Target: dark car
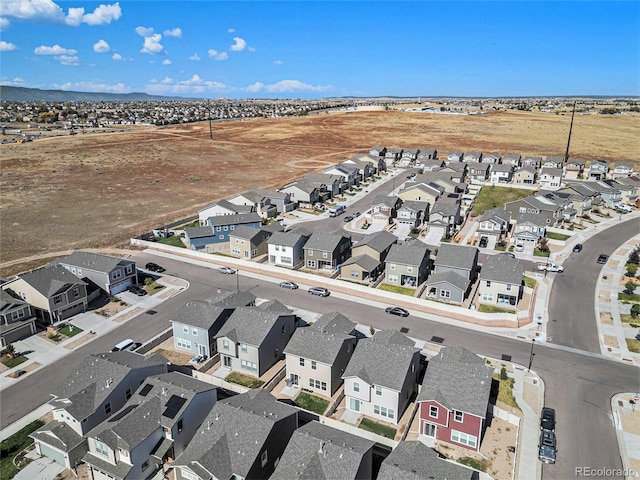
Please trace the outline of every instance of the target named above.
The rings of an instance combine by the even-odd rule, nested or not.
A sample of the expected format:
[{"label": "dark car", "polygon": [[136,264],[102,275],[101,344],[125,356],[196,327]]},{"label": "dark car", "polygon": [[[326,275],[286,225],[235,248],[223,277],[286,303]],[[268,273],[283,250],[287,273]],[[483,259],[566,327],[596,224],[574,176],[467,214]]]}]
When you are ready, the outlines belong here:
[{"label": "dark car", "polygon": [[479,243],[479,247],[482,248],[486,248],[488,244],[488,239],[486,236],[482,236],[480,239]]},{"label": "dark car", "polygon": [[502,252],[501,255],[505,255],[511,257],[509,258],[515,259],[516,257],[513,253],[509,252]]},{"label": "dark car", "polygon": [[308,291],[309,294],[325,297],[329,296],[330,294],[329,290],[323,287],[310,287]]},{"label": "dark car", "polygon": [[159,265],[155,263],[150,262],[145,265],[145,269],[146,269],[153,272],[160,273],[164,272],[166,268],[164,268]]},{"label": "dark car", "polygon": [[288,281],[284,281],[280,283],[280,287],[290,289],[297,289],[300,287],[294,282]]},{"label": "dark car", "polygon": [[356,212],[355,212],[353,216],[357,218],[358,217],[362,214],[358,211]]},{"label": "dark car", "polygon": [[142,296],[147,295],[147,291],[142,288],[136,285],[131,285],[126,289],[130,292],[133,293],[138,296]]},{"label": "dark car", "polygon": [[575,253],[578,253],[582,251],[583,245],[579,243],[574,246],[572,251]]},{"label": "dark car", "polygon": [[352,221],[354,218],[351,216],[349,215],[344,217],[344,222],[346,223]]},{"label": "dark car", "polygon": [[597,260],[597,263],[600,264],[605,264],[609,258],[608,255],[604,254],[600,254]]},{"label": "dark car", "polygon": [[549,430],[551,431],[555,430],[555,410],[545,406],[542,410],[540,424],[541,429],[545,430]]},{"label": "dark car", "polygon": [[539,459],[544,462],[550,464],[555,464],[556,460],[556,440],[555,433],[550,430],[543,430],[541,433],[539,449]]},{"label": "dark car", "polygon": [[396,315],[403,317],[405,317],[409,316],[409,312],[405,309],[400,307],[387,307],[385,310],[386,313]]}]

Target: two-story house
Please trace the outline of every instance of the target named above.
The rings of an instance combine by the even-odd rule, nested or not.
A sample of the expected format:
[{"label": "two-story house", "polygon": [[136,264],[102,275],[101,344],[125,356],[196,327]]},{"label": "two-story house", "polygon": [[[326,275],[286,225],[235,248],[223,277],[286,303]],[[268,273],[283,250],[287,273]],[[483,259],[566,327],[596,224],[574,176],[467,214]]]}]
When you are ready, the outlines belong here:
[{"label": "two-story house", "polygon": [[533,251],[540,238],[545,237],[546,227],[546,221],[544,217],[537,213],[519,212],[516,218],[512,236],[516,244],[529,245],[529,250]]},{"label": "two-story house", "polygon": [[505,153],[502,158],[502,163],[512,164],[514,168],[520,168],[522,159],[521,154],[517,153]]},{"label": "two-story house", "polygon": [[[463,154],[463,161],[466,162],[482,162],[483,158],[483,156],[482,152],[478,151],[469,151]],[[491,163],[495,163],[493,162],[488,162]]]},{"label": "two-story house", "polygon": [[223,215],[233,215],[243,213],[250,213],[254,210],[253,206],[236,205],[224,199],[206,206],[198,211],[198,214],[200,226],[206,225],[208,218]]},{"label": "two-story house", "polygon": [[205,358],[209,358],[217,352],[215,339],[220,329],[234,310],[203,301],[197,300],[190,300],[175,313],[175,319],[171,320],[173,332],[174,346],[175,350],[185,352]]},{"label": "two-story house", "polygon": [[358,183],[363,179],[360,176],[359,170],[358,166],[339,163],[323,169],[323,173],[333,175],[337,175],[341,177],[341,191],[344,191]]},{"label": "two-story house", "polygon": [[285,348],[287,384],[291,386],[302,388],[330,398],[342,384],[342,375],[353,354],[356,343],[355,330],[356,324],[339,313],[324,314],[309,326],[296,329],[291,339]]},{"label": "two-story house", "polygon": [[541,166],[543,168],[557,168],[561,169],[564,168],[564,157],[562,156],[547,156]]},{"label": "two-story house", "polygon": [[343,375],[346,408],[351,411],[397,425],[409,402],[411,395],[416,391],[420,365],[420,355],[414,341],[398,331],[377,331],[374,336],[360,341]]},{"label": "two-story house", "polygon": [[546,190],[557,190],[561,188],[561,185],[563,172],[562,168],[542,167],[540,174],[539,184],[540,182],[540,188]]},{"label": "two-story house", "polygon": [[12,290],[11,295],[20,298],[31,305],[33,313],[39,322],[46,324],[54,324],[87,310],[88,305],[87,290],[87,283],[60,265],[50,265],[20,274],[2,285],[2,290]]},{"label": "two-story house", "polygon": [[247,226],[257,228],[261,227],[262,223],[261,219],[258,213],[252,212],[253,213],[226,215],[221,215],[208,218],[205,226],[185,228],[185,239],[188,248],[205,253],[221,252],[225,253],[229,253],[229,235],[236,228],[240,226]]},{"label": "two-story house", "polygon": [[614,162],[614,167],[611,173],[613,179],[624,178],[633,175],[635,167],[635,161],[620,161],[622,160]]},{"label": "two-story house", "polygon": [[289,232],[274,232],[267,241],[269,264],[293,268],[304,262],[304,246],[310,236],[301,233]]},{"label": "two-story house", "polygon": [[321,202],[339,195],[342,191],[343,175],[309,172],[303,178],[304,181],[322,188],[321,197]]},{"label": "two-story house", "polygon": [[216,387],[178,372],[172,372],[147,378],[133,397],[128,400],[124,408],[97,426],[87,434],[88,451],[83,458],[94,479],[110,478],[118,480],[149,478],[182,453],[189,442],[195,434],[198,427],[216,402],[217,396]]},{"label": "two-story house", "polygon": [[319,184],[316,182],[310,182],[305,179],[300,180],[287,185],[280,189],[280,191],[287,193],[294,204],[299,208],[312,208],[315,203],[323,201],[329,197],[328,193],[325,199],[321,195],[328,190],[324,184]]},{"label": "two-story house", "polygon": [[478,221],[478,227],[477,231],[479,236],[486,235],[495,236],[498,240],[507,235],[511,219],[511,214],[503,208],[497,207],[485,211]]},{"label": "two-story house", "polygon": [[133,352],[122,351],[116,352],[90,355],[82,364],[59,385],[52,392],[53,399],[48,402],[53,408],[53,420],[31,434],[34,439],[37,452],[70,469],[74,467],[87,451],[86,434],[123,407],[125,403],[147,377],[166,373],[169,362],[165,357],[156,353],[147,357]]},{"label": "two-story house", "polygon": [[373,146],[369,151],[369,155],[380,157],[384,157],[387,151],[387,148],[383,146]]},{"label": "two-story house", "polygon": [[17,297],[12,295],[10,290],[0,290],[0,347],[3,348],[12,343],[36,333],[35,318],[33,315],[31,305]]},{"label": "two-story house", "polygon": [[447,164],[444,159],[433,158],[431,159],[426,159],[422,160],[418,159],[419,165],[417,164],[424,172],[428,172],[436,170],[443,167]]},{"label": "two-story house", "polygon": [[514,167],[510,164],[491,164],[490,181],[493,183],[507,183],[511,182],[513,174]]},{"label": "two-story house", "polygon": [[515,171],[512,178],[514,184],[523,185],[531,185],[535,184],[538,180],[538,171],[531,167],[523,167]]},{"label": "two-story house", "polygon": [[418,161],[421,165],[422,164],[427,160],[432,160],[437,158],[437,151],[436,149],[424,147],[425,148],[420,148],[417,157],[416,162],[418,165]]},{"label": "two-story house", "polygon": [[222,367],[226,369],[257,377],[262,375],[277,362],[285,357],[283,352],[296,327],[295,316],[290,312],[275,312],[263,309],[259,307],[240,307],[235,310],[218,332],[216,341]]},{"label": "two-story house", "polygon": [[427,441],[437,440],[479,452],[486,424],[492,381],[493,368],[485,364],[485,360],[463,347],[447,347],[430,360],[416,401],[419,405],[420,435],[426,437]]},{"label": "two-story house", "polygon": [[295,431],[276,468],[270,479],[275,480],[356,480],[373,478],[373,452],[374,442],[363,438],[323,424],[313,420]]},{"label": "two-story house", "polygon": [[261,389],[255,389],[217,402],[208,414],[184,452],[173,463],[175,480],[246,479],[266,479],[270,477],[281,458],[294,432],[298,427],[298,408],[277,401],[268,391]]},{"label": "two-story house", "polygon": [[537,170],[540,169],[542,162],[542,157],[538,156],[525,156],[525,157],[522,162],[522,166],[525,167],[529,167]]},{"label": "two-story house", "polygon": [[[279,212],[288,211],[293,209],[293,205],[289,206],[291,202],[289,194],[285,192],[270,190],[255,189],[246,191],[242,193],[228,198],[229,202],[235,205],[248,206],[262,218],[266,218],[275,217]],[[280,207],[279,211],[276,203],[276,201]]]},{"label": "two-story house", "polygon": [[124,291],[131,285],[137,284],[137,276],[136,263],[131,260],[93,253],[80,251],[75,251],[70,255],[52,262],[52,265],[61,265],[79,278],[98,286],[104,292],[111,296],[115,295]]},{"label": "two-story house", "polygon": [[531,195],[524,198],[505,203],[505,208],[511,215],[512,222],[515,222],[519,213],[529,213],[540,214],[545,221],[547,226],[556,226],[560,224],[564,221],[564,210],[570,205],[570,201],[562,201],[559,199],[554,200],[541,196]]},{"label": "two-story house", "polygon": [[448,238],[454,234],[457,228],[457,226],[461,224],[460,205],[460,201],[446,197],[441,197],[436,200],[434,205],[430,208],[428,224],[430,229],[434,228],[441,229],[444,236]]},{"label": "two-story house", "polygon": [[469,162],[467,166],[467,172],[469,180],[475,180],[480,182],[484,182],[490,179],[490,174],[491,164],[487,162],[488,163],[473,162]]},{"label": "two-story house", "polygon": [[434,205],[435,201],[441,196],[444,189],[436,185],[424,183],[425,182],[416,182],[413,184],[407,186],[398,192],[398,197],[403,201],[412,201],[427,202],[430,207]]},{"label": "two-story house", "polygon": [[496,164],[497,163],[503,163],[501,155],[497,153],[490,153],[482,156],[479,161],[482,163]]},{"label": "two-story house", "polygon": [[[273,230],[264,228],[259,228],[244,226],[239,226],[229,234],[230,250],[230,255],[237,258],[241,258],[249,260],[264,255],[268,254],[268,240],[274,232]],[[284,230],[280,225],[278,230]]]},{"label": "two-story house", "polygon": [[433,298],[449,302],[461,303],[467,298],[472,284],[477,276],[478,249],[474,247],[448,243],[441,243],[434,264],[434,271],[427,281],[427,298]]},{"label": "two-story house", "polygon": [[568,179],[583,179],[586,165],[586,160],[578,158],[573,157],[569,157],[566,164],[564,168],[564,177]]},{"label": "two-story house", "polygon": [[589,180],[601,180],[607,177],[607,175],[609,172],[609,162],[605,160],[593,159],[595,160],[591,160],[589,168]]},{"label": "two-story house", "polygon": [[371,222],[389,224],[396,217],[397,209],[401,206],[402,200],[396,196],[379,195],[374,198],[369,211],[369,218]]},{"label": "two-story house", "polygon": [[424,243],[417,240],[406,241],[401,245],[393,245],[385,259],[385,277],[383,281],[385,284],[405,287],[410,288],[416,288],[427,278],[429,271],[429,264],[430,254],[429,247]]},{"label": "two-story house", "polygon": [[340,163],[346,165],[349,167],[354,167],[358,168],[358,175],[360,181],[365,181],[373,176],[377,170],[377,166],[378,162],[375,163],[371,160],[361,158],[357,158],[353,157]]},{"label": "two-story house", "polygon": [[459,151],[449,151],[447,155],[447,164],[451,163],[462,162],[464,155],[464,153]]},{"label": "two-story house", "polygon": [[428,217],[429,203],[425,201],[423,202],[407,200],[403,202],[401,206],[397,209],[396,216],[396,221],[401,224],[409,225],[412,229],[417,228],[425,222]]},{"label": "two-story house", "polygon": [[485,260],[482,266],[479,277],[480,280],[478,290],[478,302],[488,304],[516,308],[518,302],[522,296],[523,273],[524,269],[522,264],[516,259],[508,255],[490,255]]},{"label": "two-story house", "polygon": [[352,256],[341,264],[340,278],[360,282],[366,282],[371,280],[375,280],[384,269],[384,261],[390,249],[399,240],[396,236],[382,229],[381,231],[368,235],[352,247]]},{"label": "two-story house", "polygon": [[331,270],[335,269],[351,256],[351,236],[340,232],[315,232],[309,238],[307,242],[303,246],[305,262],[305,268],[315,270],[327,269]]},{"label": "two-story house", "polygon": [[386,149],[385,156],[385,162],[388,167],[395,164],[397,162],[399,162],[402,156],[403,150],[402,148],[391,147]]}]

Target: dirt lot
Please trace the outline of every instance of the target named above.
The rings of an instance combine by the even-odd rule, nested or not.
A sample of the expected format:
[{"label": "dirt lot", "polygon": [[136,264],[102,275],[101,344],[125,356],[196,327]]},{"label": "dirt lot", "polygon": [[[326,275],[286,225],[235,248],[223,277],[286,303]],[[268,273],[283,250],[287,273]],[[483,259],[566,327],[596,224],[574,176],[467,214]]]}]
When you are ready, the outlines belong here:
[{"label": "dirt lot", "polygon": [[[394,147],[433,147],[444,153],[451,149],[502,153],[517,152],[526,155],[563,155],[570,117],[563,115],[521,112],[497,112],[484,115],[460,116],[387,111],[383,112],[360,112],[277,119],[259,119],[223,122],[214,124],[214,141],[210,140],[208,123],[160,127],[144,127],[125,133],[80,135],[54,138],[22,144],[0,145],[0,211],[2,226],[0,233],[0,277],[26,270],[29,258],[70,249],[110,246],[127,242],[130,236],[194,214],[205,204],[254,187],[277,188],[311,171],[360,153],[366,153],[373,144]],[[640,136],[640,115],[608,116],[594,114],[575,116],[571,153],[575,157],[633,160]]]}]

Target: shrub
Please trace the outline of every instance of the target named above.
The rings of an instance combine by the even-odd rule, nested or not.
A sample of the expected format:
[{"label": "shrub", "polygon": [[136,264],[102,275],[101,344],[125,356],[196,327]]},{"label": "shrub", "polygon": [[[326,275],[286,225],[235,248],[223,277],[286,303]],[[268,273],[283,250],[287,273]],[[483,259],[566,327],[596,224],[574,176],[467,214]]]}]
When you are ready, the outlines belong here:
[{"label": "shrub", "polygon": [[630,277],[634,277],[637,273],[638,269],[638,265],[634,263],[627,263],[626,266],[626,275]]},{"label": "shrub", "polygon": [[153,282],[154,281],[153,278],[149,277],[146,277],[144,280],[144,282],[146,286],[150,286]]},{"label": "shrub", "polygon": [[121,300],[116,296],[112,296],[110,299],[111,302],[114,303],[118,302]]},{"label": "shrub", "polygon": [[640,304],[633,304],[631,308],[630,313],[632,318],[637,318],[639,315],[640,317]]},{"label": "shrub", "polygon": [[503,380],[507,380],[508,378],[508,377],[505,365],[504,367],[503,365],[500,372],[500,379]]},{"label": "shrub", "polygon": [[627,293],[632,294],[633,294],[638,285],[634,282],[630,280],[631,281],[626,282],[624,286]]}]

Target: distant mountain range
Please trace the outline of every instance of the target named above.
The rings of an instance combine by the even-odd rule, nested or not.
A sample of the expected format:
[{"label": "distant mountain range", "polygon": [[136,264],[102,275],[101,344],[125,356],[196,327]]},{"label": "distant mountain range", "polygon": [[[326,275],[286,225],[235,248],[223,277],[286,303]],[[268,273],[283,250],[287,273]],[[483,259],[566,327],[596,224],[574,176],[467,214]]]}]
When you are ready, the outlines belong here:
[{"label": "distant mountain range", "polygon": [[56,90],[43,90],[39,89],[7,86],[0,86],[0,101],[88,101],[186,101],[192,99],[181,97],[171,97],[150,95],[142,92],[122,94],[114,93],[83,92]]}]

